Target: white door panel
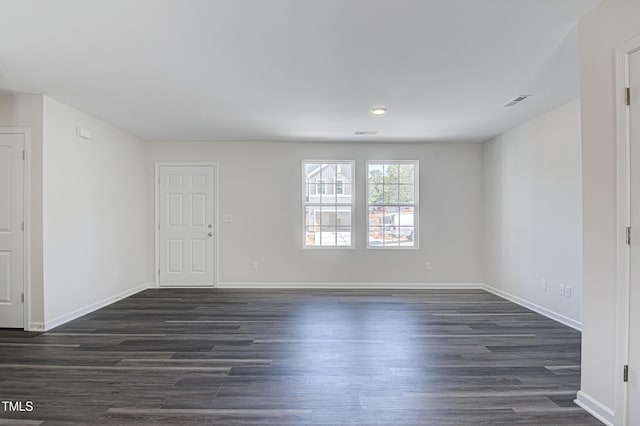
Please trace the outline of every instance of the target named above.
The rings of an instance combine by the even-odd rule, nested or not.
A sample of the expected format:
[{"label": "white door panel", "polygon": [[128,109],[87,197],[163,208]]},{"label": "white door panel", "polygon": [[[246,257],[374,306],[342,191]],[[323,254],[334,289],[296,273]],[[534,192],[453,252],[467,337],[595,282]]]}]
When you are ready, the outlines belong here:
[{"label": "white door panel", "polygon": [[628,425],[640,425],[640,290],[640,51],[637,51],[629,56],[630,87],[631,91],[630,118],[630,217],[632,232],[632,243],[630,249],[630,258],[629,337],[629,358],[628,409]]},{"label": "white door panel", "polygon": [[159,282],[161,286],[214,286],[215,233],[214,224],[214,204],[215,172],[213,166],[167,166],[159,166],[159,245]]},{"label": "white door panel", "polygon": [[24,285],[24,233],[22,227],[24,219],[24,184],[23,179],[24,163],[22,155],[24,148],[24,134],[0,133],[0,327],[24,328],[24,321],[22,296]]}]

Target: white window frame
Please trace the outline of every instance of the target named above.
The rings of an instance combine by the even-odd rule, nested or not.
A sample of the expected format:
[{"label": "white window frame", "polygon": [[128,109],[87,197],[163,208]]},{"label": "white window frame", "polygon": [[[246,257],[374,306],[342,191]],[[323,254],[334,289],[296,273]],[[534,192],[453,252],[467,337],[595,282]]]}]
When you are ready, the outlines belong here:
[{"label": "white window frame", "polygon": [[[332,250],[355,249],[356,231],[356,225],[355,180],[355,173],[356,169],[354,160],[326,160],[312,160],[306,159],[301,161],[301,197],[302,201],[301,206],[302,228],[301,241],[303,249],[316,250]],[[306,170],[305,166],[307,163],[328,164],[350,164],[352,173],[351,184],[351,203],[338,202],[338,194],[329,194],[321,194],[324,195],[332,195],[336,197],[336,203],[326,204],[328,206],[349,206],[351,209],[351,234],[350,245],[346,246],[314,246],[306,245],[306,206],[320,206],[323,204],[311,203],[307,202],[305,198],[306,193],[305,189],[306,181]],[[333,185],[325,181],[325,190],[327,185]],[[318,190],[315,195],[321,195]],[[335,178],[334,183],[338,181]],[[344,186],[344,179],[342,179]]]},{"label": "white window frame", "polygon": [[[366,183],[365,202],[366,228],[365,237],[367,249],[378,250],[415,250],[419,249],[420,236],[419,227],[419,160],[371,160],[365,162],[365,177]],[[369,204],[369,167],[371,164],[392,165],[403,165],[410,164],[414,166],[414,204],[387,204]],[[370,245],[369,215],[370,207],[377,206],[413,206],[414,210],[414,233],[412,246],[407,246],[397,245],[399,246]]]}]

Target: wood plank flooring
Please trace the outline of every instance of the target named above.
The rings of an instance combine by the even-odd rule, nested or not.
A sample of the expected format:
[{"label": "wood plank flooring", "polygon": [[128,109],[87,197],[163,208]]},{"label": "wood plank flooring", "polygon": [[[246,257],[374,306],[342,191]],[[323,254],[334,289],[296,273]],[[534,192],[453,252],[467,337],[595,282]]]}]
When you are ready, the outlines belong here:
[{"label": "wood plank flooring", "polygon": [[89,424],[220,425],[412,425],[485,424],[596,425],[600,423],[573,403],[580,381],[580,333],[482,290],[365,290],[272,290],[256,291],[180,289],[147,290],[45,333],[0,330],[0,401],[33,401],[32,412],[7,411],[0,405],[0,424],[59,425]]}]

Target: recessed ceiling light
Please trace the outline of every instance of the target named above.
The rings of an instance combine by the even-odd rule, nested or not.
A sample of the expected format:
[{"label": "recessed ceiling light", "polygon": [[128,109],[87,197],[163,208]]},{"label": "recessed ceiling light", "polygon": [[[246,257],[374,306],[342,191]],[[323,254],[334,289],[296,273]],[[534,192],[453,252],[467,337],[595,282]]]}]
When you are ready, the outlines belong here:
[{"label": "recessed ceiling light", "polygon": [[372,114],[377,115],[382,115],[386,113],[387,111],[387,109],[383,107],[376,107],[371,110],[371,112]]},{"label": "recessed ceiling light", "polygon": [[353,133],[356,135],[375,135],[379,132],[376,130],[358,130]]}]

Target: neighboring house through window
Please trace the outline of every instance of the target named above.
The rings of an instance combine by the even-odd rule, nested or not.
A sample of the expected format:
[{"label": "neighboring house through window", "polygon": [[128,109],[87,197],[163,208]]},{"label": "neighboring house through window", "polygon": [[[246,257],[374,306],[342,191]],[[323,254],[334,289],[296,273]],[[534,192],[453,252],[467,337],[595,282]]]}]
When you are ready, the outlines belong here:
[{"label": "neighboring house through window", "polygon": [[353,196],[353,181],[354,163],[350,161],[308,161],[304,160],[302,168],[304,197],[303,202],[304,221],[303,244],[304,248],[325,247],[353,247],[353,230],[352,219],[354,197]]}]

